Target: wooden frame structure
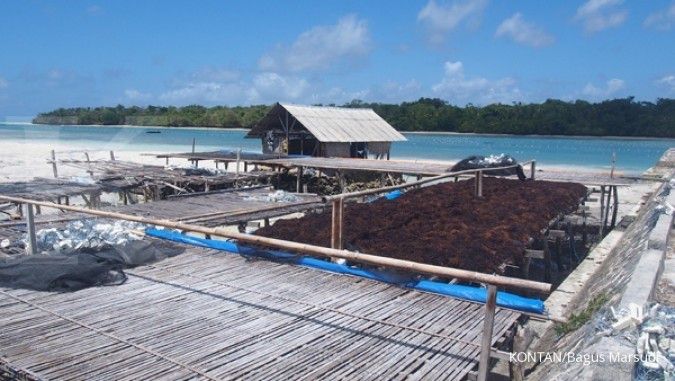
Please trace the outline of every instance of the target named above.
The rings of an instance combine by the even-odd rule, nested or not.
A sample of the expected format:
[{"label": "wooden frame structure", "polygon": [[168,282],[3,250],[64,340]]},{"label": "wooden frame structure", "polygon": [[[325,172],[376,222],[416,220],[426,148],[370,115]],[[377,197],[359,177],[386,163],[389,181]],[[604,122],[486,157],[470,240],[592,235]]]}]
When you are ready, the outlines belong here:
[{"label": "wooden frame structure", "polygon": [[[477,375],[478,381],[485,381],[487,376],[490,357],[503,358],[503,355],[491,348],[491,341],[496,303],[496,294],[497,286],[520,289],[541,294],[550,293],[550,284],[486,274],[464,270],[431,265],[355,252],[334,248],[328,248],[269,238],[238,233],[219,228],[208,228],[200,226],[167,220],[160,220],[120,213],[86,209],[74,206],[66,206],[44,201],[5,196],[0,196],[0,200],[27,205],[35,205],[104,217],[125,220],[203,234],[212,237],[217,236],[235,239],[240,242],[266,247],[270,247],[329,258],[338,258],[369,265],[381,266],[394,269],[448,278],[455,278],[467,281],[484,283],[488,284],[488,295],[485,306],[485,315],[480,356],[479,369]],[[28,221],[29,236],[35,232],[35,224]],[[337,198],[336,203],[342,204],[344,198]],[[337,218],[341,221],[341,215]]]}]

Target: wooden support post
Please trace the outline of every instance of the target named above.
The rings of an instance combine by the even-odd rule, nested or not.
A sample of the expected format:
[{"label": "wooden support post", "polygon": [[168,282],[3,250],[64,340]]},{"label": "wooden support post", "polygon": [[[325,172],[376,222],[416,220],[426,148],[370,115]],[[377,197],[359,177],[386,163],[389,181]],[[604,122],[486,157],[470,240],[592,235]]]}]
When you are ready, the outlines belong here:
[{"label": "wooden support post", "polygon": [[236,174],[239,175],[239,170],[241,158],[241,149],[240,147],[237,151],[236,160]]},{"label": "wooden support post", "polygon": [[331,242],[331,248],[336,249],[342,249],[343,243],[343,210],[344,204],[342,198],[339,198],[332,201],[332,219]]},{"label": "wooden support post", "polygon": [[26,253],[32,255],[37,254],[37,246],[35,226],[34,218],[33,205],[31,204],[24,204],[24,214],[26,219],[27,233],[27,240]]},{"label": "wooden support post", "polygon": [[485,312],[481,342],[481,350],[479,360],[478,381],[486,381],[488,374],[492,349],[492,338],[494,326],[494,320],[496,308],[497,287],[493,285],[488,285],[485,306]]},{"label": "wooden support post", "polygon": [[244,173],[247,173],[248,171],[248,162],[244,161]]},{"label": "wooden support post", "polygon": [[531,180],[535,180],[536,165],[536,161],[533,160],[530,165],[530,178]]},{"label": "wooden support post", "polygon": [[110,150],[110,159],[111,161],[115,161],[116,160],[115,155],[113,150]]},{"label": "wooden support post", "polygon": [[602,223],[603,216],[605,215],[605,187],[604,185],[600,185],[600,233],[600,237],[603,237],[604,229],[605,228]]},{"label": "wooden support post", "polygon": [[264,218],[264,225],[262,226],[266,227],[270,226],[270,222],[269,218]]},{"label": "wooden support post", "polygon": [[524,279],[529,279],[529,273],[531,262],[531,258],[529,257],[524,257],[523,259],[523,263],[521,271],[522,271],[522,275]]},{"label": "wooden support post", "polygon": [[167,167],[169,164],[169,157],[166,157],[165,164]]},{"label": "wooden support post", "polygon": [[85,151],[84,153],[86,160],[87,163],[90,163],[90,158],[88,152]]},{"label": "wooden support post", "polygon": [[52,166],[54,178],[58,178],[57,164],[56,160],[55,151],[53,150],[51,150],[51,156]]},{"label": "wooden support post", "polygon": [[562,250],[562,238],[558,236],[556,236],[555,241],[556,261],[557,269],[558,273],[563,271]]},{"label": "wooden support post", "polygon": [[614,229],[615,225],[616,227],[616,223],[618,212],[618,207],[619,203],[618,198],[618,194],[617,190],[618,190],[617,186],[613,186],[613,206],[611,223],[610,225],[610,229]]},{"label": "wooden support post", "polygon": [[609,209],[610,207],[613,190],[613,186],[608,186],[607,189],[607,195],[604,207],[604,213],[601,217],[601,237],[604,237],[605,231],[606,233],[609,217]]},{"label": "wooden support post", "polygon": [[543,247],[544,255],[544,267],[545,265],[544,274],[544,281],[548,283],[550,283],[552,278],[551,269],[551,258],[550,249],[548,243],[548,239],[546,236],[542,236]]},{"label": "wooden support post", "polygon": [[479,197],[483,197],[483,180],[482,182],[483,177],[482,170],[481,172],[480,170],[475,172],[475,196],[481,198]]},{"label": "wooden support post", "polygon": [[194,155],[195,151],[196,142],[196,138],[194,137],[193,136],[192,145],[191,153]]},{"label": "wooden support post", "polygon": [[614,177],[615,168],[616,160],[616,152],[612,152],[611,168],[610,175],[610,179],[613,179]]},{"label": "wooden support post", "polygon": [[300,193],[301,191],[302,182],[303,168],[302,166],[301,166],[297,168],[296,188],[296,193]]},{"label": "wooden support post", "polygon": [[209,192],[210,190],[209,183],[208,179],[205,179],[205,184],[204,186],[205,192]]},{"label": "wooden support post", "polygon": [[41,207],[40,205],[36,205],[35,208],[35,213],[36,215],[40,215],[41,213]]},{"label": "wooden support post", "polygon": [[217,170],[219,167],[219,161],[215,161],[215,166]]}]

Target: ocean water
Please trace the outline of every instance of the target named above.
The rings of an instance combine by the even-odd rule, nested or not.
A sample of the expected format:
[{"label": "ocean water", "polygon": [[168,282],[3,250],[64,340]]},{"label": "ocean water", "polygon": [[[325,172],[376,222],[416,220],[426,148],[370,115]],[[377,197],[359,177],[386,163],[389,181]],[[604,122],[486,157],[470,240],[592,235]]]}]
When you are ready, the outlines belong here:
[{"label": "ocean water", "polygon": [[[392,159],[459,160],[470,155],[510,154],[519,160],[535,159],[541,164],[555,166],[579,166],[596,169],[605,169],[611,166],[612,155],[616,154],[616,165],[619,170],[629,173],[639,173],[652,166],[668,147],[675,147],[675,139],[643,139],[528,136],[475,135],[467,134],[404,134],[409,141],[394,143],[392,150]],[[125,150],[145,152],[185,152],[191,150],[193,137],[198,151],[241,148],[247,151],[261,152],[260,141],[256,139],[244,139],[245,131],[196,128],[179,128],[112,126],[62,126],[0,123],[0,145],[3,140],[17,140],[43,142],[58,140],[71,144],[75,147],[86,147],[93,150]],[[147,134],[149,130],[162,131],[158,134]]]}]

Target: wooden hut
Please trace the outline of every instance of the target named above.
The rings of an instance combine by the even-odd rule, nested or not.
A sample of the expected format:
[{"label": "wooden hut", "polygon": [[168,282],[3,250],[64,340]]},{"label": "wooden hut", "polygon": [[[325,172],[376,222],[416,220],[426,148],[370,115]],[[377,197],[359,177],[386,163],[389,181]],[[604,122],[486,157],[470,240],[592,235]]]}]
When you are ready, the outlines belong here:
[{"label": "wooden hut", "polygon": [[404,136],[397,131],[371,109],[308,106],[277,103],[263,119],[253,127],[246,137],[261,139],[263,153],[286,155],[305,155],[326,157],[389,158],[391,142],[407,140]]}]

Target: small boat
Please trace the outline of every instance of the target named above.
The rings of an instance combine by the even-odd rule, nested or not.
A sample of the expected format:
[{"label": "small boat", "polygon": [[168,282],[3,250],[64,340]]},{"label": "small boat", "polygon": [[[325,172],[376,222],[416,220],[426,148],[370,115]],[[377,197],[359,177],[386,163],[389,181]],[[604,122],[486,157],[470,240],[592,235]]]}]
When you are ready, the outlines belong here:
[{"label": "small boat", "polygon": [[162,132],[158,130],[148,130],[144,132],[147,132],[145,133],[152,134],[158,134]]}]

